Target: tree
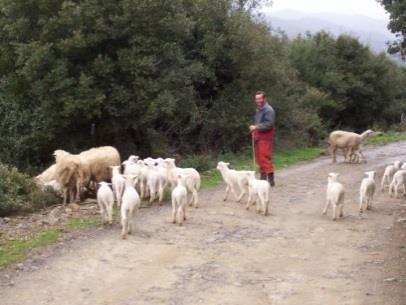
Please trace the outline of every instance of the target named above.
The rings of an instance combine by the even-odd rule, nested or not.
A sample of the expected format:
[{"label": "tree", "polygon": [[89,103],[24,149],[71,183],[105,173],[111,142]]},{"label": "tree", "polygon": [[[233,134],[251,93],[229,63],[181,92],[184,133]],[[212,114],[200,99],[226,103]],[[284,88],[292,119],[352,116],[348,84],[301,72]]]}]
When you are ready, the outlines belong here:
[{"label": "tree", "polygon": [[390,15],[390,21],[388,27],[391,31],[391,32],[396,34],[397,40],[390,44],[388,50],[391,54],[399,53],[404,61],[406,58],[406,1],[402,0],[377,0],[385,9]]}]

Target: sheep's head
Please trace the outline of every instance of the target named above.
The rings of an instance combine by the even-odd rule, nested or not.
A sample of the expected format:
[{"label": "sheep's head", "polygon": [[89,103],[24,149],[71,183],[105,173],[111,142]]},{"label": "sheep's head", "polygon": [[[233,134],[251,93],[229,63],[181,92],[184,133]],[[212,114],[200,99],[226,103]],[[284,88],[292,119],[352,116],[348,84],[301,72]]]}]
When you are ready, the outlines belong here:
[{"label": "sheep's head", "polygon": [[333,182],[337,181],[337,180],[340,175],[341,174],[337,173],[331,172],[333,173],[329,173],[328,176],[328,182]]},{"label": "sheep's head", "polygon": [[138,179],[138,175],[122,175],[123,178],[125,178],[126,184],[128,186],[133,186],[137,183]]},{"label": "sheep's head", "polygon": [[396,161],[393,163],[395,167],[395,168],[399,169],[401,166],[401,161],[397,160],[399,161]]},{"label": "sheep's head", "polygon": [[376,173],[375,171],[367,171],[369,172],[365,172],[365,174],[368,178],[375,179]]},{"label": "sheep's head", "polygon": [[221,170],[229,167],[230,165],[231,164],[227,162],[219,161],[216,168],[219,170]]},{"label": "sheep's head", "polygon": [[54,151],[53,155],[55,158],[56,162],[60,161],[62,158],[68,155],[70,155],[70,153],[66,151],[59,149]]},{"label": "sheep's head", "polygon": [[132,162],[130,163],[135,163],[139,160],[139,156],[132,155],[130,156],[129,157],[127,161]]},{"label": "sheep's head", "polygon": [[167,158],[163,160],[163,164],[165,168],[174,168],[176,167],[175,163],[175,159],[171,158]]}]

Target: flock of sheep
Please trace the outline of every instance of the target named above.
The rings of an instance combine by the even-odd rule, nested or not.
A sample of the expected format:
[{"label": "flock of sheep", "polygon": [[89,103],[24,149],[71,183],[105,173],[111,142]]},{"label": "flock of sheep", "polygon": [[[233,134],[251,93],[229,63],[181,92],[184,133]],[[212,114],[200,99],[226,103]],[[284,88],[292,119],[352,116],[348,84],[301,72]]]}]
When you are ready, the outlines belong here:
[{"label": "flock of sheep", "polygon": [[[38,184],[44,188],[50,187],[62,193],[64,204],[81,200],[81,196],[85,190],[92,190],[96,193],[101,215],[105,224],[111,224],[114,202],[121,211],[122,238],[125,239],[131,231],[135,216],[141,204],[141,199],[148,198],[151,203],[157,200],[161,205],[166,189],[171,188],[172,214],[172,222],[182,225],[186,218],[186,205],[198,207],[198,193],[201,181],[200,175],[195,168],[181,168],[176,166],[174,158],[147,158],[143,160],[133,155],[121,163],[119,152],[114,147],[105,146],[91,149],[78,154],[73,154],[59,149],[54,152],[55,163],[42,173],[36,177]],[[226,185],[224,200],[228,198],[230,191],[239,203],[248,191],[247,211],[252,204],[256,204],[258,213],[265,215],[269,213],[270,193],[271,187],[267,181],[256,179],[254,171],[245,171],[230,169],[228,163],[220,161],[217,166]],[[361,143],[369,136],[375,133],[370,130],[360,134],[342,131],[335,131],[331,133],[329,139],[333,162],[336,162],[336,151],[340,148],[344,153],[347,162],[361,162],[365,161],[361,151]],[[330,173],[328,177],[327,192],[327,201],[322,214],[326,214],[330,204],[333,208],[333,219],[343,216],[343,208],[345,192],[344,187],[338,180],[339,173]],[[389,194],[397,197],[399,188],[403,185],[406,194],[406,163],[402,165],[399,160],[386,168],[381,183],[381,190],[389,189]],[[375,171],[369,171],[361,183],[360,192],[360,214],[371,207],[375,189]]]}]

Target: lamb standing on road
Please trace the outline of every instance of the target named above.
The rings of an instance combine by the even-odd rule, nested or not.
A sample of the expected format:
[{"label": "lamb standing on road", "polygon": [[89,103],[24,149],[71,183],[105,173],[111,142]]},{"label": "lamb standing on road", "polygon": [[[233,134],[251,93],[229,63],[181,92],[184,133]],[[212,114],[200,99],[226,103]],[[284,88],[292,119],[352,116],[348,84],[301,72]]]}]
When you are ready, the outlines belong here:
[{"label": "lamb standing on road", "polygon": [[336,151],[340,148],[346,152],[346,159],[351,160],[353,156],[359,149],[361,143],[368,137],[375,133],[371,130],[367,130],[361,134],[339,130],[337,131],[333,131],[329,136],[329,140],[331,152],[332,153],[333,163],[337,162],[336,161]]},{"label": "lamb standing on road", "polygon": [[344,199],[345,195],[344,188],[342,184],[338,182],[338,178],[339,174],[337,173],[330,173],[328,174],[327,197],[326,204],[324,209],[322,213],[325,215],[330,205],[332,205],[333,209],[333,220],[337,220],[337,209],[339,213],[339,217],[343,217],[343,213]]},{"label": "lamb standing on road", "polygon": [[201,180],[200,175],[196,169],[192,168],[180,168],[175,165],[175,159],[170,158],[166,158],[163,162],[165,168],[167,173],[167,182],[171,185],[172,189],[176,186],[179,175],[185,175],[185,185],[188,191],[188,192],[192,193],[192,197],[189,203],[190,207],[193,203],[195,208],[198,208],[198,192],[200,188]]},{"label": "lamb standing on road", "polygon": [[381,182],[381,191],[384,192],[385,188],[389,186],[392,180],[395,173],[399,170],[401,165],[401,161],[396,161],[392,164],[387,166],[385,169]]},{"label": "lamb standing on road", "polygon": [[270,197],[270,185],[268,181],[264,180],[260,180],[255,178],[255,171],[247,171],[246,175],[248,180],[249,190],[249,194],[247,203],[246,208],[248,210],[251,203],[257,203],[257,212],[260,213],[262,209],[262,211],[265,217],[268,213]]},{"label": "lamb standing on road", "polygon": [[109,183],[105,182],[100,182],[99,184],[100,186],[97,192],[97,200],[100,210],[104,224],[112,224],[112,214],[114,202],[114,196],[113,192],[109,186]]},{"label": "lamb standing on road", "polygon": [[183,221],[186,220],[186,216],[187,194],[187,189],[185,183],[185,176],[179,175],[178,178],[177,185],[173,190],[171,195],[172,205],[172,221],[174,224],[177,223],[181,226],[183,225]]},{"label": "lamb standing on road", "polygon": [[[248,178],[247,174],[251,171],[240,171],[229,169],[230,163],[219,161],[216,168],[219,170],[226,185],[225,195],[223,200],[226,201],[230,190],[233,194],[237,200],[239,203],[245,194],[248,184]],[[239,187],[240,192],[238,196],[236,192],[236,187]]]},{"label": "lamb standing on road", "polygon": [[120,173],[120,166],[109,166],[112,170],[112,184],[115,196],[117,202],[117,206],[120,207],[121,205],[121,201],[122,197],[125,187],[125,179]]},{"label": "lamb standing on road", "polygon": [[374,171],[364,172],[368,176],[362,180],[360,190],[360,199],[359,214],[362,215],[363,211],[363,207],[365,204],[366,210],[367,210],[371,209],[372,205],[373,197],[375,193],[376,186],[375,184],[375,180],[376,172]]},{"label": "lamb standing on road", "polygon": [[406,170],[401,169],[394,174],[393,177],[392,181],[389,187],[389,193],[390,197],[393,197],[393,193],[395,196],[395,198],[398,198],[399,187],[403,186],[404,195],[406,192]]},{"label": "lamb standing on road", "polygon": [[121,232],[122,239],[126,239],[128,234],[132,233],[133,227],[134,219],[137,212],[141,205],[141,201],[139,196],[134,186],[134,181],[138,177],[131,175],[123,177],[126,179],[124,193],[122,199],[121,211],[121,215],[122,233]]}]

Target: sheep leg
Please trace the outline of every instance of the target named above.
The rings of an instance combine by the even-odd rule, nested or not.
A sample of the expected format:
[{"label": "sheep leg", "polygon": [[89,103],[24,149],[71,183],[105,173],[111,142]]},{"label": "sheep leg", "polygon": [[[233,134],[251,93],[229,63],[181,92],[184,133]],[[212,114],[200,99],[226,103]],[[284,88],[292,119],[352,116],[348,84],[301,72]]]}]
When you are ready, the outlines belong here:
[{"label": "sheep leg", "polygon": [[127,237],[127,215],[123,215],[125,216],[122,216],[122,234],[121,232],[122,239],[126,239]]},{"label": "sheep leg", "polygon": [[163,185],[160,185],[159,188],[158,194],[159,193],[158,199],[159,205],[162,205],[162,203],[164,195],[164,189]]},{"label": "sheep leg", "polygon": [[179,206],[177,212],[177,219],[179,226],[182,226],[183,224],[184,217],[183,210],[182,206]]},{"label": "sheep leg", "polygon": [[229,194],[230,188],[231,187],[227,184],[225,192],[225,195],[223,201],[226,201]]},{"label": "sheep leg", "polygon": [[325,215],[326,215],[328,209],[330,204],[330,200],[327,200],[324,208],[322,214]]},{"label": "sheep leg", "polygon": [[265,205],[265,199],[262,193],[260,193],[259,195],[258,193],[259,203],[258,205],[257,203],[257,213],[260,213],[261,211],[261,207],[262,209]]},{"label": "sheep leg", "polygon": [[337,204],[333,204],[333,220],[335,221],[337,218]]},{"label": "sheep leg", "polygon": [[339,216],[340,218],[343,217],[343,206],[345,206],[341,203],[339,206]]},{"label": "sheep leg", "polygon": [[108,225],[109,224],[111,225],[113,223],[112,218],[113,215],[112,214],[113,207],[112,204],[108,204],[107,207]]},{"label": "sheep leg", "polygon": [[183,220],[186,220],[186,206],[184,205],[182,206],[183,214]]},{"label": "sheep leg", "polygon": [[364,198],[363,200],[363,195],[360,195],[360,199],[359,210],[359,215],[362,215],[363,211],[363,204]]},{"label": "sheep leg", "polygon": [[237,202],[240,202],[243,197],[244,196],[246,192],[244,183],[242,182],[244,181],[239,181],[238,184],[241,190],[241,192],[239,196],[238,197]]},{"label": "sheep leg", "polygon": [[193,197],[194,207],[197,208],[198,208],[198,194],[196,189],[194,188],[192,191],[193,196],[192,199]]},{"label": "sheep leg", "polygon": [[384,192],[386,179],[386,175],[385,174],[382,178],[381,183],[381,192]]},{"label": "sheep leg", "polygon": [[175,225],[176,221],[177,208],[176,199],[174,198],[172,198],[172,223],[174,223]]},{"label": "sheep leg", "polygon": [[69,197],[68,193],[70,191],[66,188],[64,188],[63,197],[63,205],[66,205],[68,201],[68,195]]},{"label": "sheep leg", "polygon": [[336,154],[337,148],[336,146],[332,146],[331,150],[332,154],[332,160],[333,158],[332,162],[335,163],[336,163]]}]

